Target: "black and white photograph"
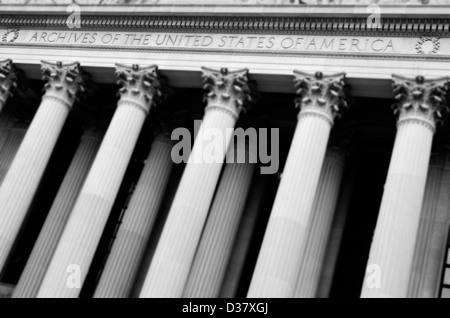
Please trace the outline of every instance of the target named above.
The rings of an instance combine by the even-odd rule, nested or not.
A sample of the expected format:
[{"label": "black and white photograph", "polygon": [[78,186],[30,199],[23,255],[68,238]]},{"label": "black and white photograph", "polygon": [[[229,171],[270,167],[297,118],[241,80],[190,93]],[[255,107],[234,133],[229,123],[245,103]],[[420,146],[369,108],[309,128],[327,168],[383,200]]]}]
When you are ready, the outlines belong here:
[{"label": "black and white photograph", "polygon": [[282,300],[299,316],[300,299],[421,298],[450,298],[450,0],[0,0],[0,298],[145,298],[148,303],[174,317],[192,314],[203,316],[246,314],[278,316]]}]

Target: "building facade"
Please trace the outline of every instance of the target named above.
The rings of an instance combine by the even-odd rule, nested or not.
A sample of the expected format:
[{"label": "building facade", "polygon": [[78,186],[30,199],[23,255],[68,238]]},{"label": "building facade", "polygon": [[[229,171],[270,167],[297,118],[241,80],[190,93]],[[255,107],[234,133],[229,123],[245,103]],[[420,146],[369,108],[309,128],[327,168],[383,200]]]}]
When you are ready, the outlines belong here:
[{"label": "building facade", "polygon": [[71,297],[274,298],[351,297],[450,298],[450,170],[448,108],[450,65],[450,3],[446,0],[413,1],[241,0],[70,1],[2,0],[0,10],[0,297]]}]

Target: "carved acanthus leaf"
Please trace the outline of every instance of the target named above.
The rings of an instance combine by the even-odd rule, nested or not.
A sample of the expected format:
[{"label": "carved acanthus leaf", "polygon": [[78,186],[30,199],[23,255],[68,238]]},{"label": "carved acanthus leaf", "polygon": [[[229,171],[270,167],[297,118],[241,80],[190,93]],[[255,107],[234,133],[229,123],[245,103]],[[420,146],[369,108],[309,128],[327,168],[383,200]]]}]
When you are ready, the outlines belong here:
[{"label": "carved acanthus leaf", "polygon": [[202,67],[203,72],[202,77],[204,89],[208,91],[204,96],[204,100],[211,104],[217,104],[226,107],[231,107],[234,112],[239,115],[241,111],[246,111],[254,100],[253,95],[253,89],[255,85],[253,81],[249,80],[248,69],[244,69],[235,71],[230,71],[226,68],[222,68],[218,70]]},{"label": "carved acanthus leaf", "polygon": [[0,99],[2,103],[6,102],[7,98],[12,96],[11,90],[17,86],[17,77],[16,70],[13,63],[10,59],[0,61]]},{"label": "carved acanthus leaf", "polygon": [[395,98],[398,102],[393,105],[394,114],[401,116],[411,114],[424,116],[426,118],[434,120],[435,124],[441,122],[445,114],[447,114],[449,110],[447,105],[446,96],[448,88],[448,77],[444,77],[435,79],[427,80],[422,76],[418,76],[415,78],[408,78],[398,75],[392,74],[393,86],[393,90]]},{"label": "carved acanthus leaf", "polygon": [[42,61],[41,69],[42,75],[42,79],[47,82],[44,86],[44,90],[46,94],[57,96],[64,99],[70,104],[72,104],[79,99],[80,95],[85,92],[85,82],[84,75],[78,62],[64,63],[59,61],[55,63],[44,61]]},{"label": "carved acanthus leaf", "polygon": [[121,99],[128,99],[141,104],[145,108],[147,112],[161,102],[164,97],[163,90],[163,85],[161,81],[161,77],[159,74],[158,67],[155,65],[144,67],[134,64],[130,66],[120,64],[116,64],[116,70],[117,84],[121,86],[118,93]]},{"label": "carved acanthus leaf", "polygon": [[344,90],[345,82],[344,83],[345,73],[341,73],[330,75],[325,75],[321,72],[316,72],[315,74],[311,74],[299,71],[294,71],[295,76],[294,81],[297,90],[297,94],[301,96],[295,99],[296,108],[305,109],[308,107],[320,108],[328,112],[334,118],[341,115],[348,107],[345,97]]}]

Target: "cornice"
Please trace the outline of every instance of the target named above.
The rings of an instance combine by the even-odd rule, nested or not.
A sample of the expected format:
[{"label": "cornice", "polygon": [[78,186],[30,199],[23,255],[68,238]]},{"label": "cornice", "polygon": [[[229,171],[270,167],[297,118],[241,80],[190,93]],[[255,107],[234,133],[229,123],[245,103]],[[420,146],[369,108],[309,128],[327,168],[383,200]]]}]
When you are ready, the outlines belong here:
[{"label": "cornice", "polygon": [[[110,30],[123,29],[140,31],[145,30],[162,30],[166,31],[179,30],[197,32],[224,32],[269,33],[287,33],[299,31],[366,32],[386,32],[395,33],[428,32],[441,32],[446,33],[450,31],[450,18],[410,18],[403,17],[382,19],[380,28],[374,29],[368,28],[366,18],[352,17],[279,17],[199,16],[156,16],[152,17],[144,16],[92,16],[86,15],[81,20],[81,28]],[[63,29],[67,30],[67,15],[13,15],[0,13],[0,25],[9,28],[20,28]]]},{"label": "cornice", "polygon": [[[182,5],[178,4],[172,5],[133,4],[121,5],[112,4],[98,5],[87,5],[79,4],[84,15],[129,16],[163,16],[167,15],[176,16],[218,16],[273,17],[306,17],[310,16],[333,17],[367,17],[367,3],[361,4],[351,4],[347,5],[343,4],[332,5],[328,4],[312,5],[300,5],[296,4],[292,5],[247,5],[243,4],[231,5],[222,5],[192,4]],[[407,4],[403,3],[399,4],[391,4],[377,3],[381,8],[384,17],[422,17],[445,18],[450,15],[450,5],[422,5]],[[34,4],[26,5],[5,5],[0,5],[0,11],[11,14],[18,15],[26,14],[45,15],[64,15],[66,12],[67,5],[47,4],[38,5]]]}]

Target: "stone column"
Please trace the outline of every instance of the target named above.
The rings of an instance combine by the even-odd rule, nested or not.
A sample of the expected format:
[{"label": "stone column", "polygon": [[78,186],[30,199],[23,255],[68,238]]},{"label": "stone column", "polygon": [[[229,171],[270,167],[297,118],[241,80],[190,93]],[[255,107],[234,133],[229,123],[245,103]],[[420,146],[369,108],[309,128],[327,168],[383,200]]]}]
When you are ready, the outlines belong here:
[{"label": "stone column", "polygon": [[17,87],[17,77],[15,68],[11,59],[0,61],[0,112],[2,111],[5,105],[7,100],[12,94],[10,89]]},{"label": "stone column", "polygon": [[124,216],[94,295],[97,298],[123,298],[128,297],[144,255],[146,246],[158,212],[169,180],[173,165],[171,156],[172,144],[170,137],[170,130],[158,135],[152,144],[150,153],[130,201],[128,208]]},{"label": "stone column", "polygon": [[7,173],[0,189],[0,270],[4,267],[6,260],[25,217],[31,204],[57,140],[67,117],[76,99],[76,94],[84,89],[79,63],[72,63],[64,64],[60,61],[55,64],[47,62],[42,62],[42,70],[43,76],[46,81],[45,87],[46,91],[44,95],[40,106],[32,121],[16,155]]},{"label": "stone column", "polygon": [[272,175],[260,174],[256,176],[256,180],[252,185],[245,211],[237,234],[224,277],[219,295],[220,298],[235,298],[241,279],[245,264],[250,248],[254,232],[258,224],[258,218],[264,203],[264,198],[270,181],[275,182],[272,177]]},{"label": "stone column", "polygon": [[12,116],[8,116],[7,114],[1,112],[0,117],[0,154],[2,150],[4,145],[6,144],[12,124],[13,120]]},{"label": "stone column", "polygon": [[192,298],[217,298],[219,294],[221,285],[231,253],[233,245],[249,191],[255,164],[257,161],[257,144],[252,141],[246,150],[245,142],[239,142],[236,148],[237,155],[237,159],[235,163],[228,163],[225,167],[211,208],[208,217],[195,257],[183,295],[183,297]]},{"label": "stone column", "polygon": [[166,189],[166,193],[161,204],[160,210],[156,219],[146,247],[145,246],[144,256],[137,272],[135,280],[129,297],[134,298],[138,298],[145,280],[146,275],[161,235],[172,202],[175,196],[178,185],[181,178],[180,167],[175,167],[174,165],[170,180]]},{"label": "stone column", "polygon": [[[21,125],[14,124],[14,118],[4,113],[3,112],[1,120],[0,135],[1,150],[0,157],[0,184],[1,184],[19,147],[24,135],[25,129],[18,129]],[[0,112],[2,111],[8,98],[12,95],[11,90],[17,87],[18,74],[11,60],[0,61]]]},{"label": "stone column", "polygon": [[402,298],[407,296],[408,287],[423,200],[433,136],[437,120],[446,109],[445,102],[445,95],[448,79],[444,78],[426,81],[421,75],[412,80],[393,74],[394,92],[399,103],[395,105],[395,112],[399,114],[396,138],[384,190],[382,201],[373,239],[361,296],[365,298],[374,297],[389,297]]},{"label": "stone column", "polygon": [[299,114],[298,121],[281,180],[266,230],[247,297],[263,298],[268,297],[293,297],[300,269],[302,256],[305,252],[308,229],[311,220],[315,195],[330,133],[335,117],[346,106],[343,90],[345,73],[325,76],[320,72],[313,75],[295,71],[297,91],[302,97],[295,101],[301,109]]},{"label": "stone column", "polygon": [[2,147],[0,155],[0,185],[2,184],[7,172],[8,171],[15,156],[22,142],[27,130],[28,125],[21,123],[16,123],[10,128],[5,141]]},{"label": "stone column", "polygon": [[428,172],[420,220],[415,247],[414,258],[412,263],[411,276],[409,281],[408,298],[417,298],[419,293],[420,284],[426,261],[426,256],[428,247],[428,243],[432,228],[433,221],[435,217],[437,201],[438,200],[442,174],[443,174],[443,163],[441,158],[434,158],[430,164]]},{"label": "stone column", "polygon": [[141,292],[140,297],[181,297],[204,225],[220,174],[227,149],[232,136],[234,127],[245,101],[249,99],[248,70],[243,70],[231,72],[224,68],[219,71],[203,68],[203,78],[205,85],[209,92],[207,96],[208,104],[205,111],[205,115],[177,191]]},{"label": "stone column", "polygon": [[351,174],[341,186],[342,189],[340,193],[330,235],[328,241],[322,268],[317,292],[315,296],[318,298],[328,298],[330,293],[335,272],[337,262],[342,241],[343,233],[352,196],[355,182],[355,170],[351,170]]},{"label": "stone column", "polygon": [[[84,184],[81,190],[62,235],[38,293],[36,297],[77,297],[87,274],[105,225],[114,202],[143,124],[153,103],[155,93],[160,93],[157,66],[139,68],[138,64],[131,67],[116,64],[116,74],[122,87],[119,91],[120,97],[117,108]],[[74,276],[76,274],[76,280],[70,281]]]},{"label": "stone column", "polygon": [[345,155],[338,148],[330,148],[327,152],[321,173],[317,190],[315,195],[315,199],[311,221],[308,227],[309,228],[306,241],[306,248],[302,259],[295,296],[299,298],[314,298],[318,287],[322,267],[325,256],[325,253],[333,219],[340,188],[344,166]]},{"label": "stone column", "polygon": [[53,255],[76,200],[94,159],[101,142],[102,133],[89,128],[84,132],[79,145],[68,169],[37,240],[29,257],[26,265],[13,294],[13,298],[35,298]]},{"label": "stone column", "polygon": [[450,203],[450,159],[447,153],[443,168],[441,171],[441,178],[438,195],[436,201],[435,210],[432,217],[428,235],[427,244],[425,248],[424,262],[421,274],[421,278],[418,290],[417,297],[424,298],[437,298],[439,293],[440,281],[445,259],[445,255],[447,248],[448,233],[450,218],[450,213],[449,209]]}]

